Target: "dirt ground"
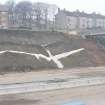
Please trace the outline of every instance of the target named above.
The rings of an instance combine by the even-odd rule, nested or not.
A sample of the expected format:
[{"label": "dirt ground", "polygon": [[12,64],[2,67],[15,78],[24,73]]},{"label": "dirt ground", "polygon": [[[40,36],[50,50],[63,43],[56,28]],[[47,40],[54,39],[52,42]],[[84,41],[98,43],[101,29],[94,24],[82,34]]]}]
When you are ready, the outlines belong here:
[{"label": "dirt ground", "polygon": [[[20,94],[2,95],[0,97],[0,105],[61,105],[64,103],[74,101],[80,101],[84,103],[86,104],[84,105],[105,105],[105,84],[101,85],[85,87],[72,88],[59,90],[48,91],[28,93]],[[36,72],[20,73],[14,73],[10,74],[0,75],[0,84],[14,83],[18,83],[23,82],[35,80],[54,78],[58,77],[61,78],[79,75],[79,76],[88,75],[94,76],[101,75],[105,75],[105,67],[99,67],[95,68],[81,68],[66,70],[49,70]]]},{"label": "dirt ground", "polygon": [[91,67],[87,68],[79,68],[71,69],[57,70],[58,69],[52,70],[38,71],[32,72],[28,72],[22,73],[24,72],[20,73],[12,73],[1,75],[0,76],[0,84],[16,83],[30,82],[34,81],[47,80],[57,78],[75,78],[79,76],[95,76],[99,75],[97,76],[101,75],[101,76],[105,75],[105,67]]},{"label": "dirt ground", "polygon": [[[48,55],[45,50],[46,48],[50,50],[53,55],[61,54],[62,53],[67,52],[81,48],[85,48],[85,50],[81,52],[77,53],[66,58],[60,59],[63,64],[66,70],[68,68],[83,67],[90,67],[101,66],[105,66],[105,52],[102,47],[98,46],[101,45],[95,41],[87,39],[83,39],[81,36],[77,35],[78,36],[70,35],[66,34],[57,32],[34,32],[28,31],[30,32],[24,31],[15,31],[17,30],[13,31],[12,30],[10,31],[0,31],[0,51],[8,50],[21,51],[23,52],[43,54],[47,56],[49,56]],[[2,73],[21,72],[33,71],[37,70],[53,68],[51,69],[57,68],[56,64],[54,62],[50,62],[46,61],[43,59],[38,60],[34,57],[29,55],[21,54],[15,54],[8,52],[7,52],[0,55],[0,74]],[[43,46],[44,46],[44,48],[40,47]]]},{"label": "dirt ground", "polygon": [[105,85],[101,85],[99,86],[94,86],[84,87],[74,88],[59,90],[52,91],[40,92],[31,93],[19,94],[8,95],[0,96],[0,105],[63,105],[61,104],[73,101],[80,101],[85,103],[85,105],[105,105]]}]

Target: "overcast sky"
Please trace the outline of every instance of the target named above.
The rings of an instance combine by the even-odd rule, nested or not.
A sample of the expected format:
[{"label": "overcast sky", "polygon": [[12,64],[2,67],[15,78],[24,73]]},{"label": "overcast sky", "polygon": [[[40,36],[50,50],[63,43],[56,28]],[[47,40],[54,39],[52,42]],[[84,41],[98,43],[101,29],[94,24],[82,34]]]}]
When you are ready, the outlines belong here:
[{"label": "overcast sky", "polygon": [[[96,11],[98,13],[104,14],[105,16],[105,0],[29,0],[30,1],[35,2],[40,1],[38,2],[43,2],[52,4],[56,4],[57,5],[61,8],[66,8],[68,10],[75,11],[73,10],[79,9],[81,11],[85,10],[83,11],[90,13]],[[1,3],[3,3],[7,1],[8,0],[0,0]],[[21,0],[15,0],[15,1],[19,2],[17,1],[23,1]],[[24,0],[27,1],[28,1],[28,0]]]}]

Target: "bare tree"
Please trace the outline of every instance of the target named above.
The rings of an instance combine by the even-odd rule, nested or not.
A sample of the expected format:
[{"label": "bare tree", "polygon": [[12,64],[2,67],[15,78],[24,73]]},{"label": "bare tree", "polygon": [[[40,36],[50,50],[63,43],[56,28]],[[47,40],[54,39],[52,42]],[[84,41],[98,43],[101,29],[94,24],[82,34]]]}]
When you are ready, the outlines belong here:
[{"label": "bare tree", "polygon": [[52,7],[52,13],[51,11],[52,19],[52,24],[53,22],[52,26],[53,31],[55,27],[55,15],[56,15],[58,11],[58,7],[56,5]]},{"label": "bare tree", "polygon": [[48,10],[47,6],[44,10],[44,16],[45,24],[45,28],[47,28],[48,22]]},{"label": "bare tree", "polygon": [[23,1],[21,2],[20,2],[16,5],[15,10],[15,12],[19,20],[19,23],[21,23],[21,25],[25,27],[29,26],[30,28],[32,21],[31,23],[32,17],[32,3],[27,1]]},{"label": "bare tree", "polygon": [[36,22],[37,26],[41,28],[43,26],[45,28],[46,28],[48,19],[48,5],[44,3],[38,2],[39,3],[35,3],[34,8],[35,13],[36,17]]},{"label": "bare tree", "polygon": [[10,0],[6,2],[6,6],[8,7],[8,22],[10,26],[14,24],[15,24],[15,17],[14,12],[15,4],[14,0]]},{"label": "bare tree", "polygon": [[41,15],[42,13],[41,8],[39,4],[40,3],[37,3],[34,8],[36,16],[36,23],[37,27],[41,27]]},{"label": "bare tree", "polygon": [[[43,27],[43,28],[47,28],[48,25],[50,21],[51,21],[55,22],[54,21],[54,16],[55,16],[56,9],[55,5],[51,5],[44,3],[39,2],[34,4],[33,4],[30,2],[26,1],[22,1],[15,5],[14,1],[12,0],[7,3],[8,4],[9,12],[8,10],[9,17],[9,21],[13,24],[17,24],[19,26],[26,27],[30,27],[34,25],[35,25],[40,28]],[[51,16],[52,18],[53,16],[53,19],[51,20]]]}]

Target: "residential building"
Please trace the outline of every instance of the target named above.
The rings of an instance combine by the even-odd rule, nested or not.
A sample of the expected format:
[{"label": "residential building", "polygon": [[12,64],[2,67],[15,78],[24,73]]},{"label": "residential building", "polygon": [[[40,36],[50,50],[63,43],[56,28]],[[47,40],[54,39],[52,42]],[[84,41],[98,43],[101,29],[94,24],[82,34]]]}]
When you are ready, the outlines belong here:
[{"label": "residential building", "polygon": [[4,5],[0,5],[0,28],[7,28],[8,26],[8,10],[7,6]]},{"label": "residential building", "polygon": [[55,15],[58,11],[58,7],[57,6],[53,4],[49,4],[40,2],[35,2],[33,5],[33,14],[32,19],[33,17],[33,22],[34,28],[36,26],[37,27],[38,26],[40,28],[47,28],[47,29],[53,26],[51,25],[53,24],[55,19]]},{"label": "residential building", "polygon": [[64,10],[60,10],[59,8],[58,12],[55,17],[56,28],[60,30],[76,30],[80,29],[78,30],[83,29],[96,28],[100,27],[101,28],[105,28],[105,17],[104,15],[96,14],[97,13],[88,14],[84,12],[74,11],[75,12],[71,12]]}]

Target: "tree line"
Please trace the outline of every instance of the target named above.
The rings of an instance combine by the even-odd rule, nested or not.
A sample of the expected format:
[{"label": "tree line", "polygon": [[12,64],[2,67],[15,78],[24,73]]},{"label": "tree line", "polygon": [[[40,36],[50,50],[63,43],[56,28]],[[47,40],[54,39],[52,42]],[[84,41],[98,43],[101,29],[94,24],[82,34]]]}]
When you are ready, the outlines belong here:
[{"label": "tree line", "polygon": [[52,13],[53,17],[52,21],[54,21],[54,17],[57,10],[56,8],[53,8],[52,12],[53,13],[49,12],[49,8],[50,9],[48,4],[37,2],[39,3],[35,3],[33,4],[32,2],[28,1],[22,1],[18,3],[15,3],[14,1],[10,1],[6,4],[8,7],[8,15],[9,23],[11,26],[14,25],[22,27],[32,27],[34,24],[35,26],[40,28],[43,24],[43,28],[44,27],[46,28],[48,24],[48,23],[50,20],[50,16]]}]

